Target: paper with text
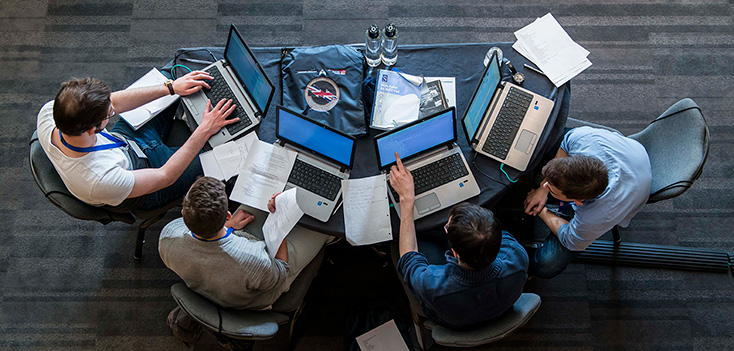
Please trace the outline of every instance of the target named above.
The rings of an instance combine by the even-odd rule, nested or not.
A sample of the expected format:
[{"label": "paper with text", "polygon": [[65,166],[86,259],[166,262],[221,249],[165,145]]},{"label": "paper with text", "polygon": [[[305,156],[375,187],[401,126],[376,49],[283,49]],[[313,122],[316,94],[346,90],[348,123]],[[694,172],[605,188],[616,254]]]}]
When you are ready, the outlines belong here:
[{"label": "paper with text", "polygon": [[304,213],[297,204],[296,197],[296,193],[297,189],[294,187],[282,193],[275,198],[275,212],[269,214],[262,228],[268,252],[271,258],[274,258],[282,242],[288,234],[298,222]]},{"label": "paper with text", "polygon": [[297,156],[296,152],[261,141],[257,140],[252,143],[244,165],[241,170],[229,199],[267,212],[267,203],[273,194],[284,189]]},{"label": "paper with text", "polygon": [[365,245],[392,240],[392,231],[387,193],[387,179],[385,174],[358,179],[342,180],[345,232],[347,241],[354,246]]},{"label": "paper with text", "polygon": [[[150,102],[137,108],[120,114],[120,116],[124,119],[136,130],[146,123],[167,107],[169,106],[180,97],[177,95],[167,95],[165,96]],[[151,69],[151,70],[128,87],[126,89],[132,89],[142,87],[146,87],[158,85],[162,85],[168,78],[166,77],[155,68]]]},{"label": "paper with text", "polygon": [[238,174],[243,168],[250,149],[255,141],[259,140],[255,132],[251,132],[239,139],[222,144],[215,147],[210,151],[200,154],[200,158],[202,165],[204,175],[216,178],[225,181]]},{"label": "paper with text", "polygon": [[409,350],[394,320],[392,318],[391,320],[364,334],[357,337],[356,340],[361,350],[362,351],[409,351]]}]

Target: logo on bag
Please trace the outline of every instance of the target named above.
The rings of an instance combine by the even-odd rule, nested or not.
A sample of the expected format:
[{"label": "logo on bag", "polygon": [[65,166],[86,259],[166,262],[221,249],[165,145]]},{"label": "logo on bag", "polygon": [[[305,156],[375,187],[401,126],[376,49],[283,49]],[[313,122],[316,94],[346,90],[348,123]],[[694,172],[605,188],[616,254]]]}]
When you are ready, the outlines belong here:
[{"label": "logo on bag", "polygon": [[336,83],[332,79],[325,77],[319,77],[310,81],[307,85],[304,91],[305,100],[312,109],[323,112],[331,110],[337,103],[340,97],[340,90]]}]

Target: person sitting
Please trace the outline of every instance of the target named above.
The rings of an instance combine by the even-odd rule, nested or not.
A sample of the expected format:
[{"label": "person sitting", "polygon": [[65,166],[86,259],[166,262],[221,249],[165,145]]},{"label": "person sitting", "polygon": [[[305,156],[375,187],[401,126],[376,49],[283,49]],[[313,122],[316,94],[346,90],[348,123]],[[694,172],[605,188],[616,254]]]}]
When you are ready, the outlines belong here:
[{"label": "person sitting", "polygon": [[[268,252],[263,235],[262,226],[267,216],[265,212],[241,206],[233,216],[227,209],[228,203],[224,183],[211,177],[201,177],[194,182],[183,201],[182,217],[172,221],[163,228],[159,240],[159,253],[165,265],[181,277],[189,288],[223,307],[258,310],[269,309],[282,293],[288,291],[291,284],[304,267],[315,257],[330,237],[298,226],[294,227],[282,243],[272,259]],[[281,193],[275,193],[268,202],[268,210],[275,213],[275,198]]]},{"label": "person sitting", "polygon": [[197,155],[208,139],[226,125],[234,123],[239,119],[226,120],[235,108],[231,101],[220,100],[212,109],[209,101],[201,123],[180,149],[164,145],[174,119],[168,114],[160,114],[136,130],[123,119],[118,120],[110,135],[104,131],[109,119],[116,114],[131,110],[169,94],[188,95],[208,86],[205,80],[212,78],[208,73],[195,71],[166,84],[112,92],[104,82],[95,78],[73,79],[63,83],[56,97],[41,108],[37,118],[37,131],[40,144],[69,191],[80,200],[94,206],[109,206],[124,210],[140,209],[146,211],[160,208],[182,197],[202,171]]},{"label": "person sitting", "polygon": [[390,183],[401,198],[401,222],[400,226],[398,270],[409,289],[420,304],[425,315],[437,324],[456,330],[465,329],[499,316],[512,306],[520,295],[527,278],[528,256],[524,249],[508,232],[501,230],[491,211],[471,203],[461,203],[452,208],[445,230],[450,249],[443,256],[430,253],[430,247],[424,242],[417,242],[413,216],[413,208],[415,200],[413,178],[396,153],[397,166],[393,166],[390,173]]},{"label": "person sitting", "polygon": [[[540,218],[551,231],[543,245],[531,255],[531,274],[544,278],[552,278],[564,271],[568,264],[594,241],[616,225],[626,227],[630,221],[641,209],[649,197],[652,177],[650,161],[644,146],[632,139],[615,132],[586,126],[573,129],[566,133],[555,157],[542,170],[543,180],[540,187],[529,192],[524,203],[526,213]],[[574,214],[570,221],[554,213],[545,206],[549,194],[561,202],[559,209],[563,212],[571,209]]]}]

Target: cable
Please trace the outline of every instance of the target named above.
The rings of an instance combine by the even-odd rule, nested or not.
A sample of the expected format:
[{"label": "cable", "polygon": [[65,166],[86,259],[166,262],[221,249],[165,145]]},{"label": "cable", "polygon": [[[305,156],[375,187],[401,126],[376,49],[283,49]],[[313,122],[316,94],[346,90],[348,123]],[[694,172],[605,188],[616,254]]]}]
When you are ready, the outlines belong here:
[{"label": "cable", "polygon": [[176,64],[172,66],[171,69],[170,68],[172,78],[175,80],[176,78],[174,71],[175,68],[178,67],[182,67],[186,69],[190,72],[194,71],[192,70],[188,67],[184,65],[178,64]]},{"label": "cable", "polygon": [[504,173],[508,180],[512,183],[516,183],[518,180],[519,179],[514,180],[513,181],[504,169],[503,170],[504,163],[501,163],[500,168],[500,170]]},{"label": "cable", "polygon": [[477,153],[475,153],[473,159],[472,158],[472,163],[477,171],[483,176],[492,180],[499,184],[504,185],[506,184],[485,173],[479,168],[475,161],[476,161]]}]

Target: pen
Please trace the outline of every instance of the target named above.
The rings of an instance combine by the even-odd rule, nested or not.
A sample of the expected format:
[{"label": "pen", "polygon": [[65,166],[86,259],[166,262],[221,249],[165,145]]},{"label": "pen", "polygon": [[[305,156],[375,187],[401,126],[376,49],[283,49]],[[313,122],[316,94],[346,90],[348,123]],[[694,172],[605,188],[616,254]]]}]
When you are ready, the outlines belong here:
[{"label": "pen", "polygon": [[530,70],[547,77],[543,72],[538,69],[535,68],[527,64],[524,64],[524,67]]},{"label": "pen", "polygon": [[213,62],[203,60],[186,58],[182,58],[179,60],[183,61],[195,63],[204,64],[212,64]]}]

